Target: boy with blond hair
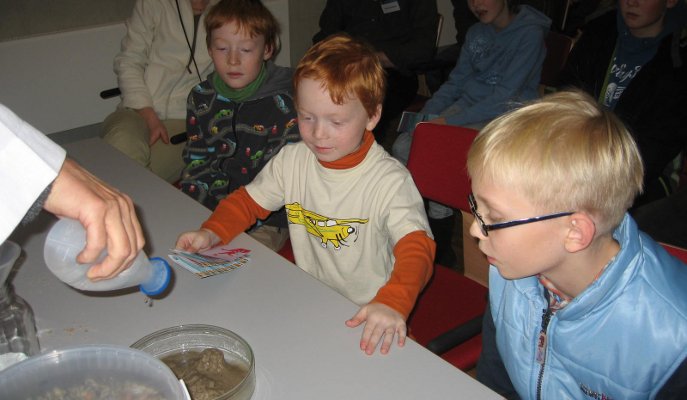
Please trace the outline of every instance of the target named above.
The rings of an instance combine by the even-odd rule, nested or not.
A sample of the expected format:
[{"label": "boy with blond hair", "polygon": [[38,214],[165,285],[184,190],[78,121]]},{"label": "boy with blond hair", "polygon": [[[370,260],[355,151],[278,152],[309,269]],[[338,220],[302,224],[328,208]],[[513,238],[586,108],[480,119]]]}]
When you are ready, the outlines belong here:
[{"label": "boy with blond hair", "polygon": [[627,211],[642,188],[643,169],[637,146],[619,119],[581,92],[561,92],[504,115],[486,126],[470,148],[467,161],[473,192],[469,198],[475,219],[470,229],[490,263],[490,305],[484,321],[484,350],[478,366],[478,379],[508,397],[528,399],[625,399],[684,398],[687,394],[687,267],[639,230]]},{"label": "boy with blond hair", "polygon": [[399,347],[404,345],[407,332],[406,321],[418,295],[431,276],[435,245],[430,235],[422,200],[407,170],[376,143],[372,131],[380,117],[385,83],[383,68],[371,47],[345,34],[338,34],[316,44],[306,53],[296,69],[294,81],[298,119],[302,142],[285,146],[266,166],[251,183],[239,189],[222,201],[200,230],[181,234],[176,247],[189,251],[202,251],[220,243],[226,243],[268,212],[286,206],[289,230],[297,265],[362,307],[346,324],[349,328],[365,324],[360,343],[361,350],[372,355],[379,343],[382,355],[388,353],[395,336]]}]

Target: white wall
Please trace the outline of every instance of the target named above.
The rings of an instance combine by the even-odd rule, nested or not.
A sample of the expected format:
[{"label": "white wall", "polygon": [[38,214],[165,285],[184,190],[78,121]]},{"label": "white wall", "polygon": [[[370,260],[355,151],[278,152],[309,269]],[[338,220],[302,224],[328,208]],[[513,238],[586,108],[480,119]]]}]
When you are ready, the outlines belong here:
[{"label": "white wall", "polygon": [[0,43],[0,101],[37,128],[47,134],[99,122],[116,107],[117,99],[103,100],[99,98],[99,91],[117,86],[115,75],[112,70],[112,60],[119,48],[119,44],[125,32],[124,24],[119,24],[89,29],[34,37]]}]

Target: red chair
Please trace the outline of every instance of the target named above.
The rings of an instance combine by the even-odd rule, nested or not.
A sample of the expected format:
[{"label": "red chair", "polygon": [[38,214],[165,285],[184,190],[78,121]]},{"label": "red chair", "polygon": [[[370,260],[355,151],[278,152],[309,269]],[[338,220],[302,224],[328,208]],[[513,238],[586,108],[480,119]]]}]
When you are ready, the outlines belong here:
[{"label": "red chair", "polygon": [[661,243],[661,244],[667,251],[669,253],[680,260],[684,263],[687,263],[687,249],[682,248],[674,246],[667,244]]},{"label": "red chair", "polygon": [[[486,277],[488,264],[477,248],[474,240],[466,234],[465,229],[471,218],[467,198],[471,190],[466,170],[467,151],[478,132],[472,129],[427,123],[420,123],[414,131],[408,166],[415,183],[423,197],[462,211],[464,219],[464,260],[466,275],[440,265],[435,265],[434,276],[421,295],[408,322],[411,335],[421,344],[462,370],[469,370],[475,366],[481,350],[481,318],[487,303]],[[478,270],[474,276],[481,276],[480,283],[466,276],[474,269]],[[457,341],[459,346],[453,347]]]}]

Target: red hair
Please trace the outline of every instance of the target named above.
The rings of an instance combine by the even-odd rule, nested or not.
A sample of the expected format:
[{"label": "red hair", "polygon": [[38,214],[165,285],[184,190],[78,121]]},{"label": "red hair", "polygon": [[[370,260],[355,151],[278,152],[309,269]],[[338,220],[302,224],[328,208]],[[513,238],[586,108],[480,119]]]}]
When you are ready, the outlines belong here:
[{"label": "red hair", "polygon": [[336,104],[343,104],[347,97],[358,97],[370,118],[377,113],[379,106],[383,103],[386,83],[384,70],[374,50],[367,44],[346,34],[341,33],[332,35],[311,47],[302,58],[297,67],[294,76],[294,88],[297,93],[300,81],[306,78],[320,81],[322,85],[330,94],[332,101]]}]

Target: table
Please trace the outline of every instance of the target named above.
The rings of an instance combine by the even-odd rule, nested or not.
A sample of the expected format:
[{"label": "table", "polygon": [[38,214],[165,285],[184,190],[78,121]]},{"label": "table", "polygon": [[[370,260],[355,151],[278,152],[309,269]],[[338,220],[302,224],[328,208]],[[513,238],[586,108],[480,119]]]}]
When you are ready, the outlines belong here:
[{"label": "table", "polygon": [[[146,335],[160,329],[176,325],[198,323],[222,326],[235,332],[248,341],[255,353],[257,385],[253,399],[426,399],[437,398],[492,399],[501,397],[410,339],[402,349],[394,346],[389,354],[368,356],[357,348],[362,328],[350,329],[343,322],[354,314],[359,307],[245,234],[236,238],[232,244],[252,250],[250,263],[237,270],[203,280],[175,265],[173,287],[166,297],[155,300],[152,308],[146,304],[144,295],[134,289],[113,293],[87,293],[74,290],[54,277],[45,266],[42,255],[44,237],[56,218],[44,214],[31,225],[17,229],[9,239],[21,245],[25,253],[13,281],[16,293],[27,301],[34,310],[42,351],[65,346],[102,343],[127,346]],[[95,174],[131,196],[135,202],[148,242],[145,249],[148,255],[166,257],[181,232],[197,228],[210,214],[207,209],[95,137],[66,145],[68,154]]]}]

